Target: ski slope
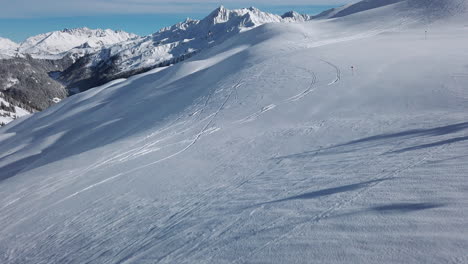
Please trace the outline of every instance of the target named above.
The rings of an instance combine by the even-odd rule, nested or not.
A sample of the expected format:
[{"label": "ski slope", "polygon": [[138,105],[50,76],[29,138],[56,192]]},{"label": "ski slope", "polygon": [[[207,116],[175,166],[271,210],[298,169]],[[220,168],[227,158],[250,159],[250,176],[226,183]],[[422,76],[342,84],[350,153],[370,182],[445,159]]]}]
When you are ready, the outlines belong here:
[{"label": "ski slope", "polygon": [[240,34],[182,63],[104,85],[73,96],[46,110],[15,121],[0,131],[0,263],[17,263],[468,263],[468,180],[468,61],[468,29],[465,15],[436,17],[429,22],[426,11],[398,3],[336,19],[284,24],[267,24]]}]

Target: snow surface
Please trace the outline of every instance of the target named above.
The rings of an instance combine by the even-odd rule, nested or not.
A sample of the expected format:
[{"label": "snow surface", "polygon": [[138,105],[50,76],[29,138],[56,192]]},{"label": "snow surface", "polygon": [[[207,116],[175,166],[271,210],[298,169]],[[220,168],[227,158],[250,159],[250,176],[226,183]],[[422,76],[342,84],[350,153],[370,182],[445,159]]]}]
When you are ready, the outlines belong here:
[{"label": "snow surface", "polygon": [[399,4],[367,11],[342,18],[301,23],[280,23],[264,25],[243,33],[180,64],[113,82],[66,99],[45,111],[15,121],[0,131],[0,263],[421,263],[467,263],[468,233],[468,122],[468,60],[466,16],[440,20],[428,25],[423,11],[402,9]]}]

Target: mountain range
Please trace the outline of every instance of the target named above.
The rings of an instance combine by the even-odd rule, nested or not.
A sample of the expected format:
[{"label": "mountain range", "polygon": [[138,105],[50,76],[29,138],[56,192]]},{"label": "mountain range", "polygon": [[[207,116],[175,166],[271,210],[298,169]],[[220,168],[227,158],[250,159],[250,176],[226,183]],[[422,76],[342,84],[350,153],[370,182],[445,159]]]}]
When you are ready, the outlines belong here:
[{"label": "mountain range", "polygon": [[[17,101],[30,112],[44,110],[55,102],[64,98],[69,95],[75,94],[119,78],[125,78],[151,69],[176,63],[184,60],[203,50],[217,45],[239,33],[259,26],[266,23],[295,22],[302,22],[312,19],[307,15],[302,15],[292,11],[281,16],[263,12],[253,7],[235,10],[229,10],[221,6],[202,20],[188,19],[171,27],[164,28],[151,35],[142,37],[129,33],[121,31],[82,28],[61,30],[42,34],[28,38],[24,42],[17,44],[7,39],[0,39],[0,58],[3,62],[0,66],[0,87],[2,87],[3,95],[11,101]],[[18,81],[11,83],[13,79]]]}]

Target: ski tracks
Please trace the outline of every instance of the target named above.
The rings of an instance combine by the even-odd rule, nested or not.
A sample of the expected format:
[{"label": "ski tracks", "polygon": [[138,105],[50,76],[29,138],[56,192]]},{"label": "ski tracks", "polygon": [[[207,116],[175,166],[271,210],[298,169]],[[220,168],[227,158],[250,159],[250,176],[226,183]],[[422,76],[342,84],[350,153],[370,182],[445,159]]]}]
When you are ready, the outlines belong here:
[{"label": "ski tracks", "polygon": [[312,77],[311,83],[310,83],[308,88],[302,92],[298,94],[287,99],[284,103],[293,102],[297,101],[303,98],[315,90],[317,81],[317,75],[313,72],[311,73]]},{"label": "ski tracks", "polygon": [[317,77],[315,73],[311,71],[312,79],[312,80],[308,87],[303,91],[293,96],[278,103],[273,103],[263,107],[259,111],[237,121],[232,122],[235,124],[242,124],[250,122],[255,120],[263,114],[276,108],[285,104],[298,101],[302,99],[316,89]]},{"label": "ski tracks", "polygon": [[[208,117],[202,120],[209,120],[187,145],[182,149],[172,154],[147,164],[145,164],[117,174],[85,187],[80,190],[75,192],[36,212],[35,214],[37,214],[75,197],[85,192],[134,172],[165,161],[182,154],[196,144],[199,139],[205,134],[211,134],[218,130],[218,128],[210,128],[216,118],[223,109],[229,100],[235,92],[235,88],[241,86],[242,82],[238,81],[235,86],[233,86],[231,90],[215,113],[208,115]],[[98,162],[79,172],[80,173],[72,178],[77,178],[88,172],[96,169],[102,166],[111,164],[117,160],[121,162],[126,160],[131,157],[140,156],[159,150],[170,145],[163,146],[163,147],[150,150],[145,148],[156,144],[165,140],[163,138],[151,143],[148,143],[141,147],[131,149],[125,152],[102,161]],[[208,96],[201,111],[199,111],[200,115],[205,111],[214,92],[213,90]],[[189,139],[187,139],[174,143],[172,145],[180,144],[187,141]],[[170,127],[181,125],[175,121]],[[71,171],[68,179],[74,175],[74,171]],[[160,133],[156,132],[151,135],[154,136]],[[168,128],[164,128],[163,130],[168,130]],[[189,129],[184,129],[188,131]]]},{"label": "ski tracks", "polygon": [[328,85],[332,85],[340,81],[341,79],[341,71],[339,67],[332,63],[326,60],[322,59],[321,60],[321,61],[329,65],[335,69],[336,73],[336,79],[329,83]]},{"label": "ski tracks", "polygon": [[[310,221],[294,226],[292,229],[281,235],[269,241],[250,253],[245,257],[241,257],[231,263],[246,263],[245,258],[252,256],[266,248],[274,245],[282,240],[291,238],[293,233],[309,225],[315,224],[332,216],[336,211],[348,206],[375,187],[389,179],[397,177],[404,172],[423,164],[434,156],[440,151],[448,148],[451,144],[441,146],[437,147],[422,155],[419,155],[412,159],[405,159],[407,162],[398,168],[388,172],[383,172],[367,180],[368,183],[365,188],[356,191],[351,195],[339,201],[330,207],[313,216]],[[392,152],[391,149],[381,154]],[[277,221],[274,222],[270,228],[275,226]],[[380,154],[380,160],[384,159]],[[396,149],[397,145],[392,149]]]},{"label": "ski tracks", "polygon": [[[311,81],[308,87],[303,91],[289,98],[277,103],[273,103],[269,105],[262,107],[262,109],[246,117],[232,123],[242,124],[250,122],[255,120],[263,114],[269,111],[282,105],[287,104],[292,102],[296,102],[302,99],[317,89],[317,85],[318,79],[316,72],[311,72],[307,69],[304,69],[309,72],[312,77]],[[321,59],[319,60],[330,66],[335,70],[336,74],[336,78],[328,84],[329,86],[337,83],[342,79],[341,73],[341,69],[337,65],[327,60]]]}]

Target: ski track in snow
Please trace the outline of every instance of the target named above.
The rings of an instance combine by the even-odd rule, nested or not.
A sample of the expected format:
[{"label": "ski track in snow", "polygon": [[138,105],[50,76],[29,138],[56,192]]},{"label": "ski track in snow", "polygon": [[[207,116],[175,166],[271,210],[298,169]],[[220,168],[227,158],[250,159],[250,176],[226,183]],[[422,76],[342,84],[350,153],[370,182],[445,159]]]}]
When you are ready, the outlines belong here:
[{"label": "ski track in snow", "polygon": [[340,81],[341,79],[341,71],[339,67],[332,63],[328,61],[322,59],[320,60],[331,66],[335,69],[336,73],[336,79],[334,80],[330,83],[327,85],[332,85]]},{"label": "ski track in snow", "polygon": [[[233,94],[238,94],[238,88],[242,85],[242,81],[238,81],[231,89],[230,93],[219,109],[214,113],[205,118],[210,120],[186,147],[170,155],[150,163],[116,175],[105,179],[82,189],[62,199],[51,205],[51,207],[61,203],[91,189],[128,174],[136,171],[156,164],[177,156],[188,150],[204,135],[206,131],[212,124],[217,115],[220,113]],[[91,166],[81,172],[80,175],[82,175],[97,168],[114,163],[120,163],[161,150],[167,147],[182,144],[190,139],[186,139],[152,149],[154,145],[184,133],[191,130],[192,126],[183,130],[173,133],[170,135],[136,148],[129,150]],[[262,108],[260,111],[233,123],[243,124],[254,120],[263,114],[279,106],[300,100],[315,90],[315,86],[317,82],[317,77],[315,73],[311,71],[312,79],[308,88],[300,93],[285,100],[277,104],[271,104]],[[174,127],[185,125],[187,121],[177,123],[180,117],[170,125],[144,138],[144,140],[169,130]],[[208,96],[201,110],[198,111],[197,120],[204,112],[215,91],[208,94]],[[321,60],[331,66],[336,70],[337,78],[333,83],[338,82],[341,78],[341,74],[339,68],[335,65],[327,61]],[[221,128],[217,128],[209,133],[218,132]],[[196,127],[198,123],[193,126]]]},{"label": "ski track in snow", "polygon": [[[170,218],[169,227],[162,233],[155,233],[148,237],[142,248],[137,255],[131,254],[117,263],[131,263],[142,257],[152,249],[157,248],[164,240],[168,238],[175,227],[183,223],[184,219],[193,213],[209,208],[213,203],[208,199],[215,197],[221,193],[229,193],[241,187],[250,181],[265,173],[265,170],[252,176],[245,178],[235,178],[232,183],[220,189],[214,186],[204,191],[201,197],[197,197],[195,202],[191,202],[185,205],[183,209]],[[366,188],[353,193],[333,206],[312,217],[312,222],[316,223],[333,215],[333,213],[351,203],[374,187],[388,179],[395,177],[402,173],[423,163],[427,160],[433,157],[440,151],[450,147],[447,145],[432,150],[432,151],[417,157],[400,166],[392,171],[379,174],[375,177],[368,179],[368,183]],[[233,228],[238,224],[242,224],[242,215],[225,224],[222,230],[215,231],[216,233],[209,237],[198,239],[194,246],[190,244],[196,240],[187,241],[186,245],[191,245],[190,250],[185,247],[175,249],[155,261],[158,263],[162,262],[169,263],[179,260],[183,260],[185,256],[198,251],[201,246],[208,248],[216,243],[215,237],[219,237]],[[246,257],[234,261],[234,263],[246,263],[244,259],[281,240],[287,238],[292,232],[311,223],[305,223],[294,227],[290,231],[274,240],[270,241],[250,254]],[[397,150],[401,143],[389,148],[377,155],[376,161],[361,161],[361,167],[374,166],[385,161],[382,155],[383,154]],[[282,221],[287,217],[282,217],[263,228],[268,229],[272,228]],[[257,209],[250,212],[251,216]],[[356,166],[356,164],[350,164],[347,166]],[[318,155],[315,155],[311,158],[313,159]],[[321,153],[319,150],[316,154]],[[345,166],[342,170],[346,170]],[[274,168],[269,169],[274,171]]]},{"label": "ski track in snow", "polygon": [[[207,131],[224,107],[238,87],[242,85],[242,81],[238,81],[232,88],[230,92],[221,106],[216,112],[209,115],[205,118],[197,121],[201,122],[209,120],[199,133],[195,135],[188,145],[182,149],[170,155],[145,165],[140,166],[105,179],[88,186],[44,208],[35,212],[34,215],[36,215],[72,198],[73,198],[87,191],[114,180],[122,177],[131,173],[148,167],[178,156],[192,147]],[[174,137],[185,132],[194,129],[190,127],[166,137],[133,149],[131,149],[106,160],[95,164],[83,170],[79,171],[78,175],[74,177],[76,179],[88,172],[89,172],[105,165],[109,165],[113,162],[122,162],[163,149],[165,147],[181,144],[190,140],[186,139],[154,149],[147,149],[150,147],[169,138]],[[152,137],[175,126],[186,124],[188,122],[186,121],[178,123],[174,123],[167,127],[144,138],[146,139]],[[214,93],[213,90],[207,97],[202,109],[199,113],[197,120],[204,113]],[[71,171],[65,178],[70,179],[75,172]],[[215,128],[209,132],[211,133],[216,132],[220,128]],[[17,222],[16,225],[26,220],[26,218]],[[198,123],[193,126],[196,127]]]},{"label": "ski track in snow", "polygon": [[[235,121],[232,123],[244,124],[255,120],[263,114],[279,106],[293,102],[299,101],[312,92],[317,88],[316,85],[318,80],[317,76],[315,72],[309,72],[312,77],[312,79],[308,87],[303,91],[289,98],[277,103],[273,103],[269,105],[265,106],[259,111],[237,121]],[[341,71],[339,67],[332,63],[328,61],[321,59],[321,61],[331,66],[336,72],[336,79],[327,85],[333,85],[341,80]],[[307,68],[306,71],[310,71]]]},{"label": "ski track in snow", "polygon": [[[232,263],[249,263],[245,259],[250,257],[270,246],[271,246],[280,241],[288,238],[292,238],[291,234],[305,226],[317,223],[333,215],[338,210],[350,204],[376,186],[385,182],[385,180],[396,177],[402,173],[424,163],[427,160],[433,157],[441,150],[447,149],[450,145],[450,144],[438,147],[428,152],[424,155],[419,156],[409,161],[398,168],[390,172],[385,172],[367,180],[368,183],[365,188],[356,191],[349,196],[335,204],[331,207],[312,217],[310,221],[295,226],[290,230],[259,247],[246,256],[245,257],[241,257]],[[398,145],[382,153],[379,156],[386,153],[391,152],[396,149],[400,145]],[[264,229],[273,228],[279,221],[275,221],[274,223]]]},{"label": "ski track in snow", "polygon": [[314,87],[317,82],[317,77],[315,73],[313,71],[312,74],[312,80],[308,88],[302,92],[296,95],[291,97],[285,101],[285,103],[298,101],[306,96],[310,93],[314,91],[315,89]]},{"label": "ski track in snow", "polygon": [[183,153],[189,149],[197,143],[197,142],[205,132],[213,123],[219,113],[220,113],[235,91],[235,87],[240,85],[239,81],[235,86],[233,86],[230,92],[223,103],[218,109],[212,116],[212,117],[209,121],[195,137],[187,146],[180,150],[170,155],[150,163],[134,168],[130,170],[105,179],[89,186],[66,197],[51,205],[54,206],[78,195],[89,190],[108,182],[123,176],[142,169],[159,163],[175,157]]},{"label": "ski track in snow", "polygon": [[[158,163],[162,161],[175,156],[187,150],[196,143],[199,139],[212,124],[216,118],[219,113],[223,110],[226,104],[235,92],[237,87],[241,85],[240,81],[233,86],[230,92],[222,104],[214,114],[212,119],[205,125],[201,131],[192,142],[185,148],[177,153],[172,155],[157,162]],[[154,246],[150,242],[155,238],[152,238],[147,241],[147,243],[140,246],[137,254],[132,254],[123,258],[117,262],[119,264],[130,263],[137,260],[139,256],[144,255],[149,248]],[[172,230],[171,226],[174,226],[178,224],[178,219],[180,221],[185,218],[188,214],[196,209],[196,207],[192,207],[186,212],[182,213],[182,216],[177,219],[172,219],[171,223],[167,229],[168,230]],[[144,167],[146,167],[157,163],[151,163]]]},{"label": "ski track in snow", "polygon": [[[109,165],[113,163],[117,163],[127,161],[131,159],[136,158],[140,156],[164,149],[166,147],[184,143],[189,139],[182,140],[174,143],[163,146],[152,148],[155,145],[173,138],[193,129],[194,127],[198,126],[200,122],[203,122],[211,118],[212,118],[213,114],[209,115],[200,121],[201,115],[205,112],[209,102],[211,99],[215,91],[211,91],[208,95],[202,106],[201,110],[197,110],[195,113],[190,116],[194,117],[188,121],[180,121],[184,115],[179,116],[177,119],[167,126],[161,129],[146,136],[141,140],[136,141],[133,145],[137,145],[142,142],[159,135],[167,131],[171,131],[180,126],[183,126],[183,129],[178,131],[173,132],[169,135],[163,137],[151,142],[147,143],[140,147],[132,148],[126,151],[116,155],[103,161],[93,165],[86,170],[87,171],[93,170],[105,165]],[[194,120],[198,122],[193,125],[188,127],[185,126]]]}]

